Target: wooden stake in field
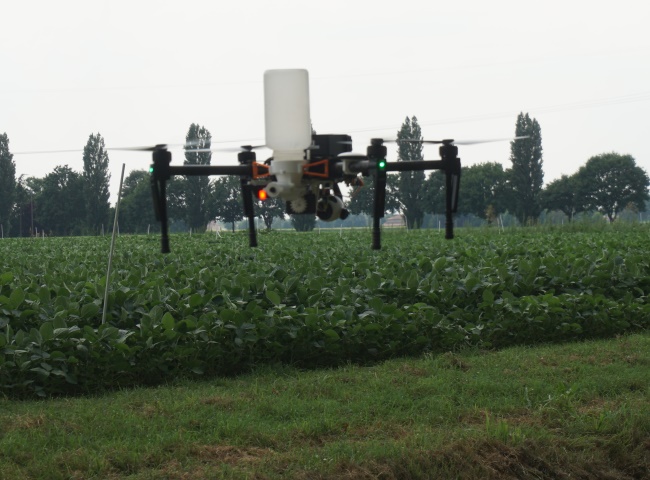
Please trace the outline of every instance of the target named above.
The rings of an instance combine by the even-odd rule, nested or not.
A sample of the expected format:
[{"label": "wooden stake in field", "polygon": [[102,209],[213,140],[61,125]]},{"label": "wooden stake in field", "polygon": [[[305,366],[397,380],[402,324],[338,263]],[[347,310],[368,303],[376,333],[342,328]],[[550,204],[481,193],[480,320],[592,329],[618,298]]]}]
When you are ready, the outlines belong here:
[{"label": "wooden stake in field", "polygon": [[103,309],[102,318],[102,324],[105,324],[107,311],[107,307],[109,288],[109,282],[112,265],[112,261],[114,250],[118,222],[118,218],[121,194],[124,175],[125,165],[123,162],[121,173],[121,175],[116,205],[113,230],[110,248],[108,263]]}]

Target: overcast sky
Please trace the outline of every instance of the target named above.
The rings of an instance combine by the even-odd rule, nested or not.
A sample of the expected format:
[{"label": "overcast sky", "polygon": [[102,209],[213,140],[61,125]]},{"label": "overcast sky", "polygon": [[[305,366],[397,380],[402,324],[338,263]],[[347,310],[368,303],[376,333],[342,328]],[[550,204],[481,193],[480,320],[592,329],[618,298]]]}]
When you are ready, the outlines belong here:
[{"label": "overcast sky", "polygon": [[[304,68],[309,69],[312,125],[320,133],[347,133],[353,135],[354,150],[363,152],[370,137],[395,134],[406,116],[416,116],[426,139],[477,139],[513,136],[517,114],[523,110],[541,123],[545,182],[573,173],[593,155],[613,151],[631,155],[650,173],[650,3],[639,0],[551,0],[533,2],[522,0],[417,0],[239,0],[225,1],[107,0],[2,0],[0,27],[0,133],[8,133],[11,152],[84,148],[90,134],[100,132],[109,148],[164,143],[182,143],[191,123],[203,125],[225,146],[264,142],[263,71],[276,68]],[[64,163],[81,172],[82,152],[15,156],[17,174],[42,177]],[[465,166],[493,160],[509,166],[509,142],[461,147],[459,155]],[[128,171],[147,168],[151,159],[147,153],[114,152],[109,153],[114,201],[122,162]],[[212,164],[235,162],[235,153],[213,154]],[[438,159],[436,147],[425,148],[426,159]],[[182,151],[177,151],[173,162],[182,163]],[[389,161],[396,158],[396,148],[389,148]]]}]

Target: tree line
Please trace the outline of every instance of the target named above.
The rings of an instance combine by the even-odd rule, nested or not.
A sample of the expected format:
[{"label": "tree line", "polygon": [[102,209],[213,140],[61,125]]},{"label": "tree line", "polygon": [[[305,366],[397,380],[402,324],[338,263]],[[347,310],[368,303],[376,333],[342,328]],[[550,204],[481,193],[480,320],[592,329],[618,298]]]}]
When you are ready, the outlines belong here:
[{"label": "tree line", "polygon": [[9,149],[9,140],[6,134],[0,135],[0,223],[4,236],[27,236],[45,233],[49,235],[68,235],[97,234],[108,224],[110,212],[109,195],[109,160],[104,141],[100,134],[91,134],[83,150],[83,170],[78,172],[65,165],[57,166],[43,178],[21,176],[16,178],[15,163]]},{"label": "tree line", "polygon": [[[529,138],[511,142],[510,169],[494,161],[462,168],[458,214],[474,215],[491,225],[500,215],[510,213],[522,225],[536,224],[542,212],[561,211],[570,222],[578,214],[595,211],[613,223],[626,208],[635,212],[645,211],[650,180],[646,172],[638,166],[632,156],[609,152],[592,157],[572,175],[563,175],[544,187],[543,157],[541,128],[537,120],[522,112],[516,119],[515,135]],[[0,135],[0,227],[4,236],[28,236],[43,232],[49,235],[69,235],[98,234],[109,225],[112,209],[109,203],[109,159],[103,138],[98,134],[91,134],[83,151],[83,171],[77,172],[66,165],[58,166],[43,178],[17,176],[7,134]],[[204,231],[209,222],[216,219],[234,228],[243,217],[241,181],[238,177],[226,176],[214,178],[192,176],[172,178],[168,185],[168,207],[172,231]],[[442,214],[444,210],[444,175],[440,172],[405,171],[387,176],[386,212],[403,214],[407,228],[422,228],[426,214]],[[149,173],[143,169],[129,172],[123,183],[119,220],[120,230],[127,233],[146,233],[156,222],[152,208]],[[186,134],[185,164],[211,164],[211,133],[204,127],[193,123]],[[353,215],[373,215],[373,177],[364,177],[364,187],[351,190],[348,208]],[[284,203],[277,199],[256,202],[256,212],[268,230],[276,219],[286,218]],[[424,160],[422,144],[415,142],[398,142],[398,161]],[[397,140],[422,140],[421,129],[414,115],[406,118],[397,134]],[[298,231],[312,230],[318,223],[313,215],[291,215],[291,225]]]},{"label": "tree line", "polygon": [[[543,155],[541,127],[537,120],[522,112],[517,117],[514,136],[527,138],[511,142],[510,167],[505,169],[500,162],[488,162],[462,168],[461,175],[458,215],[474,215],[491,225],[500,215],[508,213],[514,216],[520,225],[536,224],[542,212],[562,211],[570,222],[577,213],[597,212],[612,223],[626,208],[635,212],[645,212],[650,180],[643,168],[637,166],[633,157],[612,152],[593,156],[573,175],[565,175],[544,187]],[[407,228],[421,228],[426,214],[445,214],[445,187],[444,174],[437,170],[426,175],[422,172],[403,172],[389,176],[387,184],[387,210],[403,214]],[[354,214],[373,215],[373,191],[369,188],[352,193],[349,209]],[[423,160],[422,143],[398,142],[398,161],[412,161]],[[416,116],[406,118],[396,138],[423,140]],[[372,179],[365,181],[372,187]]]}]

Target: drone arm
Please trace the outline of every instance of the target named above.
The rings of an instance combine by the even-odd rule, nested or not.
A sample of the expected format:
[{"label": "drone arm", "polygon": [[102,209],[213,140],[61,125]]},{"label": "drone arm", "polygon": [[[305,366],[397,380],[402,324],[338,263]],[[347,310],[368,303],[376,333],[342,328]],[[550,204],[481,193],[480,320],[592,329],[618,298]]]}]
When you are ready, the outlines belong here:
[{"label": "drone arm", "polygon": [[[441,160],[423,160],[421,161],[396,162],[386,163],[386,171],[416,171],[444,169],[446,164]],[[335,171],[338,176],[342,176],[345,172],[350,172],[354,174],[360,173],[364,176],[369,176],[375,167],[376,162],[368,160],[356,160],[348,163],[345,170],[342,164],[335,165]]]}]

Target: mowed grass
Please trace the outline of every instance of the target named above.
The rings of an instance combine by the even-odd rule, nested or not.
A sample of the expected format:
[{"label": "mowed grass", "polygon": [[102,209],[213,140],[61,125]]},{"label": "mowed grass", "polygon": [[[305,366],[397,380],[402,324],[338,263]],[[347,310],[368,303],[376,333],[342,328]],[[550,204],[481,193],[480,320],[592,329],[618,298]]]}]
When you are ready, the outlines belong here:
[{"label": "mowed grass", "polygon": [[512,348],[493,352],[475,350],[388,361],[371,367],[351,366],[326,370],[300,371],[287,367],[264,367],[244,376],[121,391],[99,396],[28,401],[0,400],[0,479],[109,478],[113,479],[288,478],[310,479],[513,478],[602,478],[613,479],[650,478],[650,333],[605,340],[549,346]]}]

